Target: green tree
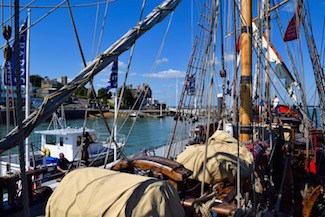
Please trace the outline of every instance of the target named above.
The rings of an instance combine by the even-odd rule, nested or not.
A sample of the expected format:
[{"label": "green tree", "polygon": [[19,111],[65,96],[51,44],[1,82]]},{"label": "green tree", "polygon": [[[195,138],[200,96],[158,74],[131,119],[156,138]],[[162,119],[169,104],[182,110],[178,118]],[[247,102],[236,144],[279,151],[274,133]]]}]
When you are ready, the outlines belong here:
[{"label": "green tree", "polygon": [[109,98],[107,99],[112,99],[112,92],[109,91],[107,97]]},{"label": "green tree", "polygon": [[103,99],[106,98],[107,100],[107,95],[108,95],[105,88],[100,88],[98,91],[98,97],[99,99]]},{"label": "green tree", "polygon": [[[130,107],[133,106],[134,102],[135,104],[136,98],[133,96],[132,91],[132,90],[127,88],[124,90],[123,99],[123,105],[126,106]],[[120,96],[121,92],[121,87],[118,92],[118,96]]]},{"label": "green tree", "polygon": [[88,89],[85,87],[83,87],[76,92],[76,96],[82,98],[87,98],[88,96],[87,95]]},{"label": "green tree", "polygon": [[43,80],[43,78],[39,75],[30,75],[30,81],[34,87],[41,87],[41,83]]},{"label": "green tree", "polygon": [[97,97],[102,101],[103,105],[107,105],[108,96],[107,92],[105,88],[101,88],[98,90]]}]

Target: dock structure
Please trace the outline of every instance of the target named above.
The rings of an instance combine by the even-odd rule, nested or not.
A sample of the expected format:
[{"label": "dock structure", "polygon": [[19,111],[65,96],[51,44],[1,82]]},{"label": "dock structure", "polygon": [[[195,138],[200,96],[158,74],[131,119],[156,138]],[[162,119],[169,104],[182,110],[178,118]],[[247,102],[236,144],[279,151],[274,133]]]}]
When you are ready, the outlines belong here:
[{"label": "dock structure", "polygon": [[[147,110],[142,110],[136,111],[140,114],[141,114],[146,117],[152,117],[160,114],[161,111],[163,115],[168,116],[174,116],[176,112],[170,109],[160,111],[159,109],[145,109]],[[133,112],[135,111],[133,110],[125,109],[127,110],[120,110],[118,115],[124,117]],[[99,109],[90,109],[89,111],[88,109],[88,114],[92,116],[100,116],[100,114]],[[103,112],[106,117],[113,117],[114,111],[113,109],[104,109]]]}]

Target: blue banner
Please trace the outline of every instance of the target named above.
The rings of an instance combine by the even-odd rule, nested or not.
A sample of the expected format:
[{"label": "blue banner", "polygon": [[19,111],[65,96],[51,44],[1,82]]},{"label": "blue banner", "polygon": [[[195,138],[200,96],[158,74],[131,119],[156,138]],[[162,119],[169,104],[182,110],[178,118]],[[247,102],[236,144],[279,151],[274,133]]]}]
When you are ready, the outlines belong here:
[{"label": "blue banner", "polygon": [[110,78],[108,82],[108,86],[106,87],[106,91],[109,91],[110,89],[117,88],[118,84],[118,59],[116,59],[113,63],[113,65],[111,71]]},{"label": "blue banner", "polygon": [[[27,18],[20,30],[20,32],[24,32],[19,36],[19,56],[20,60],[21,80],[21,85],[26,85],[26,49],[27,33],[26,28],[27,30]],[[15,66],[14,56],[13,54],[11,60],[12,61],[6,61],[4,67],[4,73],[3,78],[4,80],[4,84],[8,86],[14,86],[16,85]],[[14,48],[15,46],[15,41],[13,47]],[[13,49],[13,53],[14,55],[14,50]]]},{"label": "blue banner", "polygon": [[195,75],[193,74],[194,75],[190,75],[187,80],[186,83],[186,90],[188,95],[194,95],[195,93]]}]

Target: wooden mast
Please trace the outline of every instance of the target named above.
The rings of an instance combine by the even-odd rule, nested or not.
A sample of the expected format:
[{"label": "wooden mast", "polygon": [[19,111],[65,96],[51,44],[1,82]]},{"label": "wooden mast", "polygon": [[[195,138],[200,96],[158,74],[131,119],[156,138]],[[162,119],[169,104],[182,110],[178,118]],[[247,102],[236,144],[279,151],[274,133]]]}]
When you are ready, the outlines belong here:
[{"label": "wooden mast", "polygon": [[252,104],[251,97],[252,65],[252,9],[251,11],[252,5],[252,0],[241,1],[242,12],[241,37],[241,55],[242,63],[240,85],[240,142],[249,142],[251,135],[252,131],[251,127],[252,117]]}]

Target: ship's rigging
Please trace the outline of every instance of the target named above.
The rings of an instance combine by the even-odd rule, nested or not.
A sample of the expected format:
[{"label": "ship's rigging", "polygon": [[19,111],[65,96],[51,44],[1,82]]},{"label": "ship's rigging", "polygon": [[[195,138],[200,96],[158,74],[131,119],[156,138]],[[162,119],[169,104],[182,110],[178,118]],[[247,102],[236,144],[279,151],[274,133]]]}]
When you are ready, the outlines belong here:
[{"label": "ship's rigging", "polygon": [[[316,202],[315,198],[322,196],[321,180],[307,180],[320,172],[320,166],[314,163],[319,161],[319,153],[324,156],[324,131],[311,128],[307,105],[306,94],[303,89],[305,80],[300,76],[289,48],[285,45],[289,60],[295,76],[292,76],[284,61],[271,43],[269,24],[271,10],[276,9],[287,1],[271,8],[270,1],[262,1],[262,8],[266,10],[266,18],[260,17],[256,20],[257,24],[252,23],[252,1],[248,0],[240,2],[232,1],[234,9],[234,39],[233,48],[237,47],[237,40],[240,41],[239,54],[235,53],[233,75],[237,74],[237,69],[241,62],[240,94],[233,90],[233,111],[226,111],[225,103],[230,97],[230,81],[226,82],[227,78],[224,59],[225,52],[222,51],[222,67],[220,73],[222,80],[222,99],[218,102],[219,112],[212,106],[214,90],[217,79],[215,75],[216,68],[217,32],[220,18],[223,14],[221,5],[219,1],[212,2],[207,0],[203,5],[198,28],[186,74],[182,93],[176,113],[175,120],[165,157],[172,158],[187,145],[194,149],[198,147],[204,156],[198,170],[203,173],[203,180],[196,180],[190,191],[184,192],[184,183],[190,179],[191,172],[169,159],[154,157],[144,157],[128,159],[119,163],[114,169],[129,172],[140,172],[170,181],[182,196],[188,193],[199,197],[190,202],[184,197],[183,205],[190,207],[202,205],[202,199],[207,207],[202,212],[208,212],[225,188],[231,189],[226,204],[237,200],[237,209],[244,202],[244,208],[256,214],[264,203],[268,204],[264,211],[269,209],[278,213],[284,212],[292,215],[301,209],[307,216],[312,213],[323,212],[324,206],[320,203],[316,210],[311,208]],[[132,46],[129,64],[131,63],[135,40],[173,11],[181,1],[166,0],[137,25],[92,62],[81,71],[73,81],[56,92],[46,97],[41,107],[24,121],[22,129],[16,128],[0,141],[0,154],[13,147],[23,138],[19,135],[24,132],[24,137],[28,136],[35,127],[50,115],[69,97],[79,89],[92,80],[95,75],[109,64],[118,56]],[[306,10],[302,3],[297,5],[298,10],[295,19],[300,20],[304,28],[317,86],[322,119],[324,127],[324,73],[318,55],[309,20],[306,16]],[[216,152],[216,157],[208,155],[208,150],[217,149],[215,145],[223,146],[232,143],[232,147],[237,147],[237,159],[234,153],[225,153],[231,159],[227,161],[225,168],[237,172],[237,181],[230,181],[225,179],[216,184],[206,180],[207,175],[206,166],[209,160],[225,154]],[[281,115],[277,114],[277,105],[271,111],[270,87],[281,96],[286,91],[299,109],[294,110],[283,105]],[[239,148],[244,149],[252,162],[247,166],[248,170],[252,169],[251,177],[242,182],[240,152]],[[252,71],[252,61],[257,58],[259,63],[255,80],[263,77],[262,72],[265,68],[265,88],[261,79],[255,94],[251,95]],[[233,120],[237,127],[234,131],[240,142],[227,135],[220,140],[219,131],[211,137],[210,132],[221,129],[226,130],[226,123]],[[293,81],[297,81],[300,93],[301,106],[289,88],[293,88]],[[188,127],[194,127],[199,136],[191,145]],[[237,25],[236,21],[239,16],[241,20],[240,39],[237,39]],[[302,183],[309,187],[302,200],[300,191]],[[279,83],[272,81],[271,76],[274,71]],[[282,36],[284,32],[277,15],[277,20]],[[223,31],[221,31],[221,45],[223,51]],[[265,96],[266,107],[260,103]],[[304,208],[294,207],[294,203],[300,204]],[[200,184],[200,193],[194,192]],[[235,77],[233,86],[237,86],[238,82]],[[266,34],[264,34],[264,20],[266,24]],[[241,193],[246,193],[247,197],[241,197]],[[127,72],[123,87],[126,86]],[[240,98],[240,110],[238,106],[238,98]],[[299,170],[303,176],[295,174]],[[111,142],[115,140],[111,133]],[[237,199],[233,194],[237,190]],[[238,109],[240,117],[236,118]],[[304,129],[300,129],[300,125],[304,125]],[[243,186],[249,182],[249,187]],[[224,164],[218,161],[219,166]],[[155,168],[158,173],[152,172]],[[234,210],[233,206],[228,210]],[[284,78],[285,82],[280,81]]]}]

